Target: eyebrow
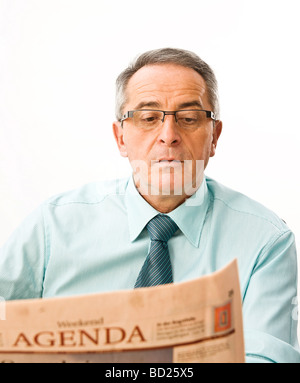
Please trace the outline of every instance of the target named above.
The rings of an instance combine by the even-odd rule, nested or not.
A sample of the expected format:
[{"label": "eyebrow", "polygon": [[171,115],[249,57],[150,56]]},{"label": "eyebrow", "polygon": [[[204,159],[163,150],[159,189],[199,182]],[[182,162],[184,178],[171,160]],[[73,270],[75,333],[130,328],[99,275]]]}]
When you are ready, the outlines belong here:
[{"label": "eyebrow", "polygon": [[187,102],[186,102],[179,105],[178,106],[179,109],[184,109],[190,107],[198,107],[202,109],[203,109],[203,106],[200,101],[196,100],[193,101]]},{"label": "eyebrow", "polygon": [[[160,108],[161,106],[162,105],[158,102],[154,101],[150,101],[148,102],[140,102],[134,109],[138,110],[146,107],[151,108]],[[178,109],[184,109],[190,107],[198,107],[202,109],[203,109],[203,106],[200,101],[196,100],[188,102],[186,102],[178,105]]]},{"label": "eyebrow", "polygon": [[158,102],[154,101],[151,101],[147,102],[141,102],[134,108],[137,109],[141,109],[146,107],[153,108],[159,108],[160,106],[160,104]]}]

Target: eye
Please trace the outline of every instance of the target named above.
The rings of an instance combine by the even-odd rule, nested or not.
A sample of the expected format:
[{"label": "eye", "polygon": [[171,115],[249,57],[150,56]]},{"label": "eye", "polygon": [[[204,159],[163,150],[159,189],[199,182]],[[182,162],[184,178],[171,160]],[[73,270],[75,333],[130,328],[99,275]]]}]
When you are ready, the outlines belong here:
[{"label": "eye", "polygon": [[140,119],[147,122],[151,122],[156,121],[161,119],[161,114],[156,112],[141,112],[139,116]]},{"label": "eye", "polygon": [[182,119],[184,120],[183,121],[187,123],[192,123],[198,120],[190,117],[186,117]]},{"label": "eye", "polygon": [[177,115],[178,121],[185,124],[195,124],[198,120],[198,118],[197,113],[185,112]]},{"label": "eye", "polygon": [[138,126],[142,128],[150,128],[155,127],[162,121],[163,117],[163,113],[159,111],[146,110],[142,110],[140,111],[136,111],[134,115],[135,121],[136,126]]},{"label": "eye", "polygon": [[178,124],[183,128],[196,128],[200,127],[204,118],[204,114],[205,112],[198,110],[190,110],[188,111],[179,111],[177,114]]},{"label": "eye", "polygon": [[144,121],[148,122],[152,122],[157,120],[159,118],[156,116],[152,116],[146,117],[146,116],[142,118]]}]

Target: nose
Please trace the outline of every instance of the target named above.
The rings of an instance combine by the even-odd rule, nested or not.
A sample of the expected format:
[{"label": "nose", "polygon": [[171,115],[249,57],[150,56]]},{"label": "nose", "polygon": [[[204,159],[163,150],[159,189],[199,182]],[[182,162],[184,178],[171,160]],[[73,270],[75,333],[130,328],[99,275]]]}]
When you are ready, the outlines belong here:
[{"label": "nose", "polygon": [[159,142],[168,146],[174,146],[178,145],[181,141],[181,137],[179,133],[178,126],[175,120],[175,116],[173,115],[165,115],[164,121],[162,123],[159,134],[158,138]]}]

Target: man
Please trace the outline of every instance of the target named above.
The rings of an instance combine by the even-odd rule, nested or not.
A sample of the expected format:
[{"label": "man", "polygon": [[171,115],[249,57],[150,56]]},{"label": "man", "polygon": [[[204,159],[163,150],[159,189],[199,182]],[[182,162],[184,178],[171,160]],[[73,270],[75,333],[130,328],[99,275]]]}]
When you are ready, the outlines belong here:
[{"label": "man", "polygon": [[[188,280],[217,270],[234,258],[238,259],[243,308],[247,361],[300,362],[297,341],[297,322],[294,314],[297,279],[297,264],[294,237],[283,221],[261,205],[205,176],[204,172],[210,157],[214,156],[222,128],[219,113],[216,79],[210,67],[192,52],[169,48],[146,52],[118,76],[116,104],[117,121],[113,123],[113,131],[121,156],[128,157],[134,173],[130,179],[90,184],[80,189],[53,197],[40,207],[21,225],[1,251],[0,262],[0,295],[7,299],[19,299],[58,296],[124,289]],[[165,228],[164,239],[155,240],[153,236]]]}]

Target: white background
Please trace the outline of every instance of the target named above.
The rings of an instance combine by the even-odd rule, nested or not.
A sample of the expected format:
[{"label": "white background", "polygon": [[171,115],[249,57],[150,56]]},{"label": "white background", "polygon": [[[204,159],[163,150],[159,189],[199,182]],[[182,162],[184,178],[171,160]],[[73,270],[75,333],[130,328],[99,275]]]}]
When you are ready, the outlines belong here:
[{"label": "white background", "polygon": [[299,97],[300,79],[299,38],[300,34],[298,0],[185,0],[153,0],[149,2],[133,0],[0,0],[0,247],[23,218],[48,197],[92,181],[129,175],[130,170],[127,160],[120,156],[113,138],[111,125],[114,119],[114,79],[136,55],[150,49],[170,46],[193,50],[213,68],[219,81],[222,120],[224,126],[215,157],[209,163],[206,174],[224,184],[240,191],[264,204],[284,219],[295,233],[299,249],[300,239],[299,174],[300,150]]}]

